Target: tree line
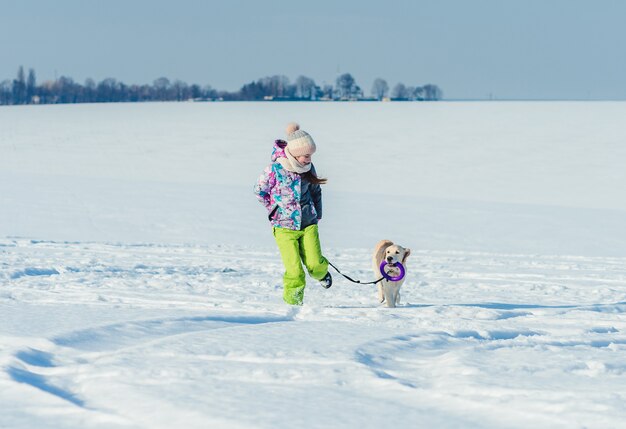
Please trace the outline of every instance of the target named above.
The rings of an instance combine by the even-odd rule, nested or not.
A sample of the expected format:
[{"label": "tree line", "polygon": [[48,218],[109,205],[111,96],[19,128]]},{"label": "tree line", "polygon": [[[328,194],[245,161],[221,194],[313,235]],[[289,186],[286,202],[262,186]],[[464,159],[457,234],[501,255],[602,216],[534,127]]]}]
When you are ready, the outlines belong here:
[{"label": "tree line", "polygon": [[0,81],[0,105],[49,104],[118,102],[173,101],[294,101],[355,101],[378,100],[415,101],[436,101],[442,99],[443,93],[437,85],[408,86],[398,82],[391,90],[386,80],[378,77],[374,82],[368,97],[350,73],[341,74],[333,85],[327,84],[320,86],[311,78],[300,75],[293,83],[285,76],[276,75],[262,78],[244,85],[237,91],[232,92],[216,90],[209,86],[191,85],[179,80],[171,81],[164,77],[158,78],[150,85],[127,85],[113,78],[108,78],[97,83],[92,79],[86,79],[83,85],[66,76],[38,84],[35,72],[31,67],[26,75],[23,67],[19,67],[16,79]]}]

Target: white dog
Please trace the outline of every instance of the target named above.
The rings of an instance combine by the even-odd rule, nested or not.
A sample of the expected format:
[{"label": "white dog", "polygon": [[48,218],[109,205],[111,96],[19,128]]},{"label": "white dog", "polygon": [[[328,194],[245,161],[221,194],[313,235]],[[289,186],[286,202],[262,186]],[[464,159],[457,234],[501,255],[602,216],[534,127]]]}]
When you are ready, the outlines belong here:
[{"label": "white dog", "polygon": [[[411,252],[411,250],[395,244],[389,240],[381,240],[376,246],[373,256],[372,262],[376,280],[381,278],[380,265],[384,259],[389,264],[393,264],[399,262],[404,266],[406,272],[406,260]],[[392,281],[385,279],[378,283],[378,296],[380,304],[385,302],[386,306],[393,308],[400,303],[400,295],[399,291],[406,277],[404,277],[398,281]],[[384,270],[391,276],[396,276],[400,274],[400,269],[395,267],[388,267]]]}]

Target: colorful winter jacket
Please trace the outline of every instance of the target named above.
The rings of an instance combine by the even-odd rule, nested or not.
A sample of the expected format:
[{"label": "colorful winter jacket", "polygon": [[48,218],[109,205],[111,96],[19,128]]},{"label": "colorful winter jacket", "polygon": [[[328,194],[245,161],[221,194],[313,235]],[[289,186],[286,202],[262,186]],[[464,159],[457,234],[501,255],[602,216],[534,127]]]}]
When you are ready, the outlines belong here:
[{"label": "colorful winter jacket", "polygon": [[[305,207],[301,207],[302,197],[303,180],[300,174],[288,171],[278,162],[278,158],[286,157],[284,151],[287,143],[281,140],[276,140],[274,146],[271,157],[272,163],[266,167],[256,183],[254,190],[258,200],[264,205],[268,212],[268,218],[272,226],[296,230],[300,230],[309,225],[316,223],[321,217],[321,190],[319,185],[310,183],[305,187],[307,194],[310,193],[310,198],[304,198]],[[315,173],[313,165],[311,171]]]}]

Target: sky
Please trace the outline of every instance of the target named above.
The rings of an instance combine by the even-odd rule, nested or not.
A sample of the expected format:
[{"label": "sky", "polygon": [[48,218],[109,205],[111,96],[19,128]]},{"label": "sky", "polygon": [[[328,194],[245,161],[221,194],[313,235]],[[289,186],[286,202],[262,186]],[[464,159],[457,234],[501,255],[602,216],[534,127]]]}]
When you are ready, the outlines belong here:
[{"label": "sky", "polygon": [[375,78],[384,78],[391,88],[400,82],[408,86],[439,85],[447,99],[626,99],[626,0],[413,0],[361,1],[209,0],[0,0],[0,40],[4,41],[0,63],[0,81],[15,78],[19,66],[35,70],[39,82],[66,75],[81,83],[89,77],[97,81],[111,77],[128,84],[152,83],[159,76],[231,91],[265,76],[284,75],[293,81],[301,74],[313,78],[318,85],[334,84],[339,74],[350,73],[367,95]]}]

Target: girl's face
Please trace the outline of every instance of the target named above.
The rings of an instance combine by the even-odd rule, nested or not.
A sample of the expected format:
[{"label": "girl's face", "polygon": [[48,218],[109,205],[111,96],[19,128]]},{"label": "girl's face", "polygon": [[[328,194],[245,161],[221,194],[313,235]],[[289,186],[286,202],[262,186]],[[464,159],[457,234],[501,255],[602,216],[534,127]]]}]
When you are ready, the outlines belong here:
[{"label": "girl's face", "polygon": [[306,165],[311,163],[311,159],[312,155],[310,154],[306,154],[301,156],[296,157],[296,160],[300,163]]}]

